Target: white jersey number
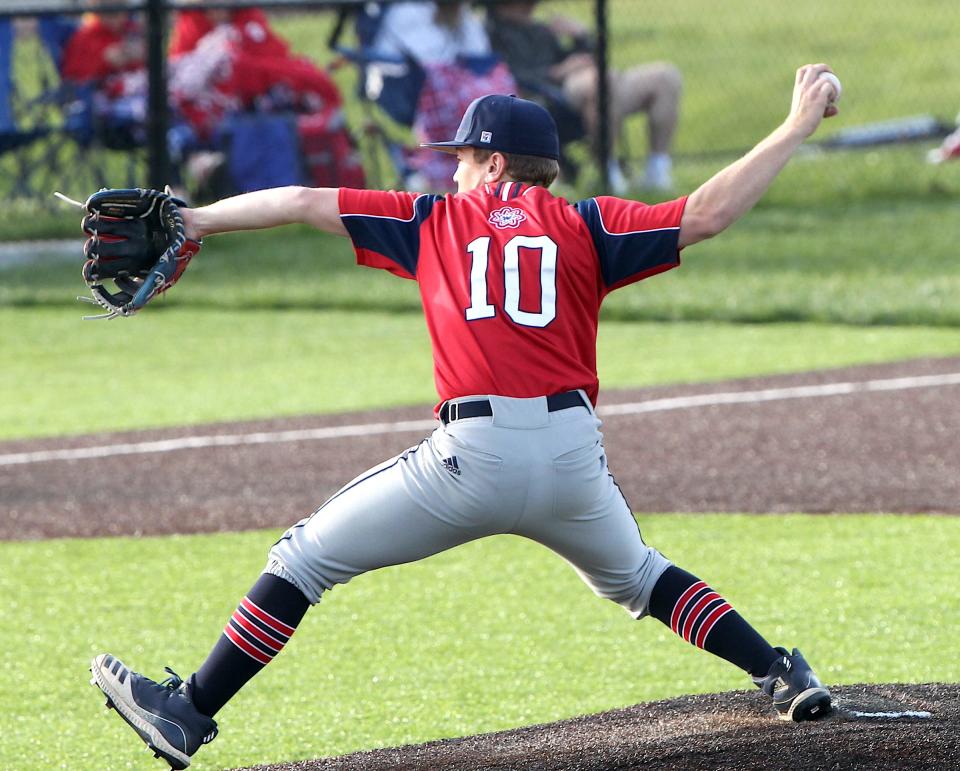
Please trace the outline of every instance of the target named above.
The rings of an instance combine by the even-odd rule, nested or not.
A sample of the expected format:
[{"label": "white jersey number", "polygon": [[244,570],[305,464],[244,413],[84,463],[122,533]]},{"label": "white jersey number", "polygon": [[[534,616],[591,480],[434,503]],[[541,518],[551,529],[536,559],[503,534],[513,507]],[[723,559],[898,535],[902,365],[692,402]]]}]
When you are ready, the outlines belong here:
[{"label": "white jersey number", "polygon": [[[531,327],[545,327],[556,318],[556,276],[557,244],[546,236],[525,236],[519,235],[512,238],[504,247],[504,285],[505,289],[504,310],[516,324]],[[496,309],[488,302],[487,275],[491,237],[485,236],[476,239],[466,246],[472,258],[470,277],[470,294],[471,304],[464,313],[468,321],[495,317]],[[535,250],[539,255],[540,299],[540,312],[533,313],[520,309],[520,249]]]}]

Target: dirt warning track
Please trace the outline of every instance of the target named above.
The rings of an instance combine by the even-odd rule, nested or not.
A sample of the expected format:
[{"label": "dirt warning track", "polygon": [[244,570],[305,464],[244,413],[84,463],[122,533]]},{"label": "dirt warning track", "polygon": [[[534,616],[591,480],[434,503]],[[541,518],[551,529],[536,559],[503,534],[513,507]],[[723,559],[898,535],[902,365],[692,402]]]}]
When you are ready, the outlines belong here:
[{"label": "dirt warning track", "polygon": [[[960,512],[960,358],[931,359],[717,383],[603,392],[599,407],[612,468],[632,508],[639,512]],[[307,514],[357,474],[419,442],[434,426],[429,405],[415,408],[0,443],[0,539],[230,531],[260,527],[284,527]]]}]

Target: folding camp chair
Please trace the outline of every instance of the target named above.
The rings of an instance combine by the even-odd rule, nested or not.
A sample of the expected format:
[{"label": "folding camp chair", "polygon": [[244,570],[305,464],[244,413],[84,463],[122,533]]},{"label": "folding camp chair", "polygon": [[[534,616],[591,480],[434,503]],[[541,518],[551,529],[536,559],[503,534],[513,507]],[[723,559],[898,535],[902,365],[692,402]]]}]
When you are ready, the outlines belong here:
[{"label": "folding camp chair", "polygon": [[3,17],[0,21],[0,168],[3,172],[0,176],[9,181],[9,188],[5,185],[0,190],[6,196],[12,198],[35,197],[36,176],[49,164],[49,149],[40,147],[41,143],[48,143],[52,132],[50,127],[42,125],[25,125],[22,114],[22,103],[16,90],[13,74],[13,52],[14,32],[12,19]]},{"label": "folding camp chair", "polygon": [[[367,3],[362,6],[342,7],[328,46],[342,58],[334,66],[349,63],[358,69],[357,91],[364,114],[364,122],[360,133],[362,152],[367,161],[370,181],[376,186],[402,188],[410,170],[407,158],[409,147],[409,132],[413,125],[419,96],[425,79],[425,72],[411,56],[390,56],[374,50],[373,44],[382,19],[384,6],[378,3]],[[340,43],[347,21],[352,18],[357,47],[346,46]]]}]

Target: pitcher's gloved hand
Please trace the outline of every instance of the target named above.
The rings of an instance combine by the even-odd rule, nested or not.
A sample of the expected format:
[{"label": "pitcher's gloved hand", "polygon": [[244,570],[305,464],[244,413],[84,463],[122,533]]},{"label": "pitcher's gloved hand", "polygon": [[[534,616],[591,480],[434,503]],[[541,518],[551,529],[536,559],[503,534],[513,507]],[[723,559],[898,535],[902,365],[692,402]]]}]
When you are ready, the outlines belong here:
[{"label": "pitcher's gloved hand", "polygon": [[[81,225],[88,238],[84,245],[85,262],[82,269],[82,276],[91,290],[92,300],[86,297],[78,298],[101,305],[108,313],[93,318],[112,318],[132,315],[144,307],[152,298],[176,284],[192,257],[200,251],[201,243],[187,238],[180,209],[185,204],[166,191],[139,189],[104,189],[92,195],[83,206],[87,210]],[[113,287],[104,286],[105,281],[112,281]]]}]

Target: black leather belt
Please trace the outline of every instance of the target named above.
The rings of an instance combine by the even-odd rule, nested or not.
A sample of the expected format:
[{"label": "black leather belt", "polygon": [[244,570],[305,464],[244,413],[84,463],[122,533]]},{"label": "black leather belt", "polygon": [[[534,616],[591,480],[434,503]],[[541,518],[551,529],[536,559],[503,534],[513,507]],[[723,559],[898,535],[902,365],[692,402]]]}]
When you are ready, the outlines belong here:
[{"label": "black leather belt", "polygon": [[[444,402],[439,411],[438,417],[444,425],[460,419],[489,416],[493,415],[492,405],[488,399],[460,402]],[[570,391],[564,393],[547,396],[547,408],[549,412],[553,412],[574,407],[588,407],[579,391]]]}]

